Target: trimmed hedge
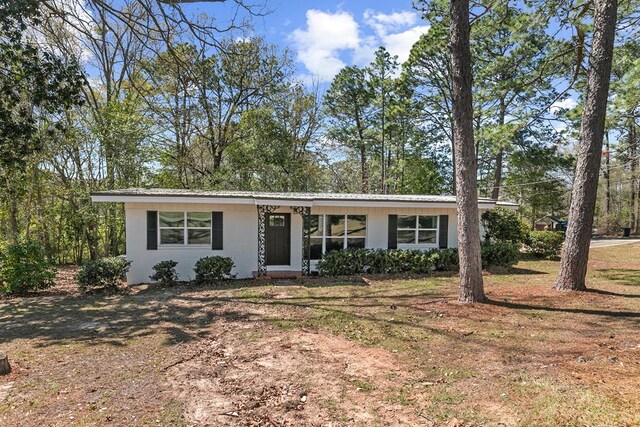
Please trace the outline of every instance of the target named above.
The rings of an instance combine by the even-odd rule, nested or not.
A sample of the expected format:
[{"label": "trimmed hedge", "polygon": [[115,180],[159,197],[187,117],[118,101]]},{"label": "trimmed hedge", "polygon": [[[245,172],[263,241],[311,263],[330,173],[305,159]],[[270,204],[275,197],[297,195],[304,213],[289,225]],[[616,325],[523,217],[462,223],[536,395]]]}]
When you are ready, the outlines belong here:
[{"label": "trimmed hedge", "polygon": [[[457,271],[459,267],[458,250],[453,248],[435,249],[426,251],[418,250],[404,250],[396,249],[392,250],[378,249],[349,249],[331,252],[318,262],[317,267],[318,273],[323,276],[332,276],[366,274],[393,274],[406,273],[425,274],[434,271]],[[482,245],[482,253],[483,267],[499,266],[504,267],[510,267],[517,263],[519,256],[518,245],[507,243],[495,243]]]},{"label": "trimmed hedge", "polygon": [[113,291],[117,289],[120,282],[126,280],[126,275],[132,263],[132,262],[122,257],[107,257],[85,263],[77,274],[76,278],[80,290],[84,292],[92,288],[102,288]]},{"label": "trimmed hedge", "polygon": [[511,267],[517,263],[519,259],[519,244],[502,242],[503,243],[494,243],[481,245],[481,256],[483,268],[492,267]]},{"label": "trimmed hedge", "polygon": [[154,274],[150,276],[150,279],[159,284],[163,286],[172,286],[177,283],[179,278],[175,268],[177,266],[178,262],[171,260],[166,260],[160,262],[153,266]]},{"label": "trimmed hedge", "polygon": [[525,248],[531,253],[540,258],[548,259],[552,259],[556,258],[560,255],[565,236],[563,232],[547,231],[531,231]]},{"label": "trimmed hedge", "polygon": [[199,259],[196,263],[194,270],[196,274],[195,281],[196,284],[216,284],[235,277],[231,272],[234,266],[234,263],[232,259],[228,257],[216,256],[210,256]]}]

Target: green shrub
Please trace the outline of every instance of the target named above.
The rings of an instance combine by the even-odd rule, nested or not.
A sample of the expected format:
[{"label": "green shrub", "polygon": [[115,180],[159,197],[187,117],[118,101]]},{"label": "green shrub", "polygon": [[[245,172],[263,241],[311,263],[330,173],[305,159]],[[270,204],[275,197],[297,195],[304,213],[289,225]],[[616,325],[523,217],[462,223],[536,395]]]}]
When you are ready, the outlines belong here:
[{"label": "green shrub", "polygon": [[[435,271],[459,271],[459,256],[457,248],[445,248],[447,249],[417,250],[354,249],[349,249],[331,252],[318,262],[317,269],[320,275],[327,276],[334,276],[364,274],[395,274],[406,273],[425,274]],[[519,261],[519,244],[507,243],[493,243],[482,245],[482,264],[485,268],[494,266],[511,267]]]},{"label": "green shrub", "polygon": [[383,273],[392,274],[406,273],[425,274],[435,270],[458,269],[457,249],[433,250],[428,251],[416,250],[355,249],[347,249],[329,253],[319,261],[316,267],[320,275],[327,276],[353,275],[360,274],[379,274]]},{"label": "green shrub", "polygon": [[229,257],[213,256],[205,257],[200,259],[196,262],[194,270],[196,274],[195,282],[199,284],[214,283],[218,283],[222,281],[234,278],[236,276],[231,274],[234,264],[233,260]]},{"label": "green shrub", "polygon": [[438,251],[434,251],[433,256],[435,259],[435,269],[439,271],[459,271],[459,256],[457,248],[447,248]]},{"label": "green shrub", "polygon": [[394,274],[406,272],[410,272],[418,274],[428,273],[434,269],[434,261],[431,251],[411,250],[395,250],[371,249],[366,251],[366,258],[364,262],[364,272],[371,274],[383,273]]},{"label": "green shrub", "polygon": [[[316,268],[320,275],[327,276],[334,276],[359,274],[364,272],[364,267],[368,264],[369,256],[369,250],[365,249],[345,249],[347,250],[333,251],[325,255],[318,263]],[[384,261],[376,260],[376,265]]]},{"label": "green shrub", "polygon": [[564,233],[551,231],[531,231],[529,237],[526,247],[529,252],[540,258],[551,259],[558,257],[560,255],[564,239]]},{"label": "green shrub", "polygon": [[23,294],[29,292],[53,286],[56,274],[56,270],[52,264],[46,257],[43,248],[35,242],[28,241],[7,245],[0,254],[0,293],[5,294]]},{"label": "green shrub", "polygon": [[175,268],[177,266],[178,262],[171,260],[166,260],[158,263],[153,267],[154,274],[150,276],[150,279],[164,286],[171,286],[177,283],[179,278]]},{"label": "green shrub", "polygon": [[519,219],[515,211],[499,207],[494,209],[483,212],[481,219],[485,234],[485,242],[490,243],[502,242],[517,243],[521,243],[525,241],[528,235],[529,226]]},{"label": "green shrub", "polygon": [[516,243],[493,243],[483,244],[481,248],[482,268],[497,267],[511,267],[518,262],[520,253],[519,250],[520,245]]},{"label": "green shrub", "polygon": [[126,279],[126,273],[128,272],[132,262],[122,257],[108,257],[85,263],[77,274],[76,278],[80,290],[84,292],[93,288],[103,288],[109,290],[116,290],[120,282]]}]

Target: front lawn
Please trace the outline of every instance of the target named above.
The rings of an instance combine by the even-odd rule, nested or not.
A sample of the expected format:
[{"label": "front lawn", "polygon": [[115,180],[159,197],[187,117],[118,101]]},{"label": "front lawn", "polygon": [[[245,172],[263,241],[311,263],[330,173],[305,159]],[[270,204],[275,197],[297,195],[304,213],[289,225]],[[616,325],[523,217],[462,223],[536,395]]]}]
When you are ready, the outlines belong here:
[{"label": "front lawn", "polygon": [[311,279],[299,282],[281,281],[274,285],[243,281],[233,282],[222,289],[177,287],[165,290],[139,286],[124,295],[82,295],[70,289],[67,281],[46,295],[0,300],[0,352],[8,352],[14,371],[0,379],[0,425],[24,426],[41,425],[319,425],[576,426],[633,426],[640,422],[640,244],[593,249],[588,282],[591,293],[561,293],[551,290],[558,262],[526,260],[510,271],[490,272],[484,277],[490,304],[467,306],[456,303],[457,279],[451,276],[407,277],[368,277],[356,280]]}]

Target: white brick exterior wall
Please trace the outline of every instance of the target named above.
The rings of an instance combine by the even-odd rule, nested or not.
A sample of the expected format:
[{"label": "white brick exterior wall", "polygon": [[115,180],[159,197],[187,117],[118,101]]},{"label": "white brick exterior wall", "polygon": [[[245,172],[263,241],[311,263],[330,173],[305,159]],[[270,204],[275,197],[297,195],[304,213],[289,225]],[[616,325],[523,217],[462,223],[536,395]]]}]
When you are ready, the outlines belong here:
[{"label": "white brick exterior wall", "polygon": [[[153,266],[160,261],[171,259],[178,262],[177,270],[182,280],[189,280],[194,278],[193,268],[196,261],[204,256],[219,255],[231,257],[236,265],[234,271],[238,278],[247,278],[252,276],[252,272],[257,270],[257,240],[258,218],[256,206],[245,204],[163,203],[151,203],[129,202],[125,204],[126,216],[126,257],[133,262],[127,280],[132,284],[148,282]],[[182,248],[158,246],[158,250],[147,250],[147,232],[146,211],[201,211],[206,212],[223,211],[223,250],[215,251],[208,248],[186,246]],[[420,208],[312,207],[311,214],[352,214],[367,215],[367,232],[366,247],[371,248],[387,248],[388,224],[388,214],[406,215],[449,215],[448,236],[448,247],[457,247],[457,219],[455,209],[435,208]],[[301,270],[302,232],[302,218],[288,207],[284,207],[275,211],[291,213],[291,270]]]}]

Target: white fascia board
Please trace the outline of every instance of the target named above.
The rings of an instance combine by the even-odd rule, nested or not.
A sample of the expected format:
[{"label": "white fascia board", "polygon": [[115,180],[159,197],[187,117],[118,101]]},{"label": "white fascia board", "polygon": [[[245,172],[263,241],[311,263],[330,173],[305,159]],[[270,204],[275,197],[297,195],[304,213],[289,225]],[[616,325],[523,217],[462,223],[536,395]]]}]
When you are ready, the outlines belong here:
[{"label": "white fascia board", "polygon": [[[437,202],[411,202],[389,201],[343,201],[323,200],[313,201],[313,207],[361,207],[365,208],[370,207],[401,208],[424,208],[447,209],[457,209],[457,203]],[[496,205],[492,202],[484,202],[477,205],[481,209],[491,209]]]},{"label": "white fascia board", "polygon": [[305,207],[312,207],[315,203],[310,200],[297,200],[275,199],[253,199],[255,204],[258,205],[282,206],[287,207],[298,207],[296,206]]},{"label": "white fascia board", "polygon": [[[151,203],[219,204],[265,205],[291,207],[295,206],[312,207],[349,207],[372,208],[378,207],[389,208],[457,209],[457,204],[449,202],[426,202],[374,201],[321,200],[312,201],[308,200],[264,199],[226,197],[204,197],[182,196],[153,196],[131,195],[103,195],[97,194],[90,196],[93,202]],[[495,207],[495,202],[479,202],[478,209],[491,209]]]},{"label": "white fascia board", "polygon": [[137,203],[180,203],[203,204],[254,204],[254,198],[208,197],[161,196],[145,196],[111,195],[92,195],[91,198],[93,202],[114,202]]}]

